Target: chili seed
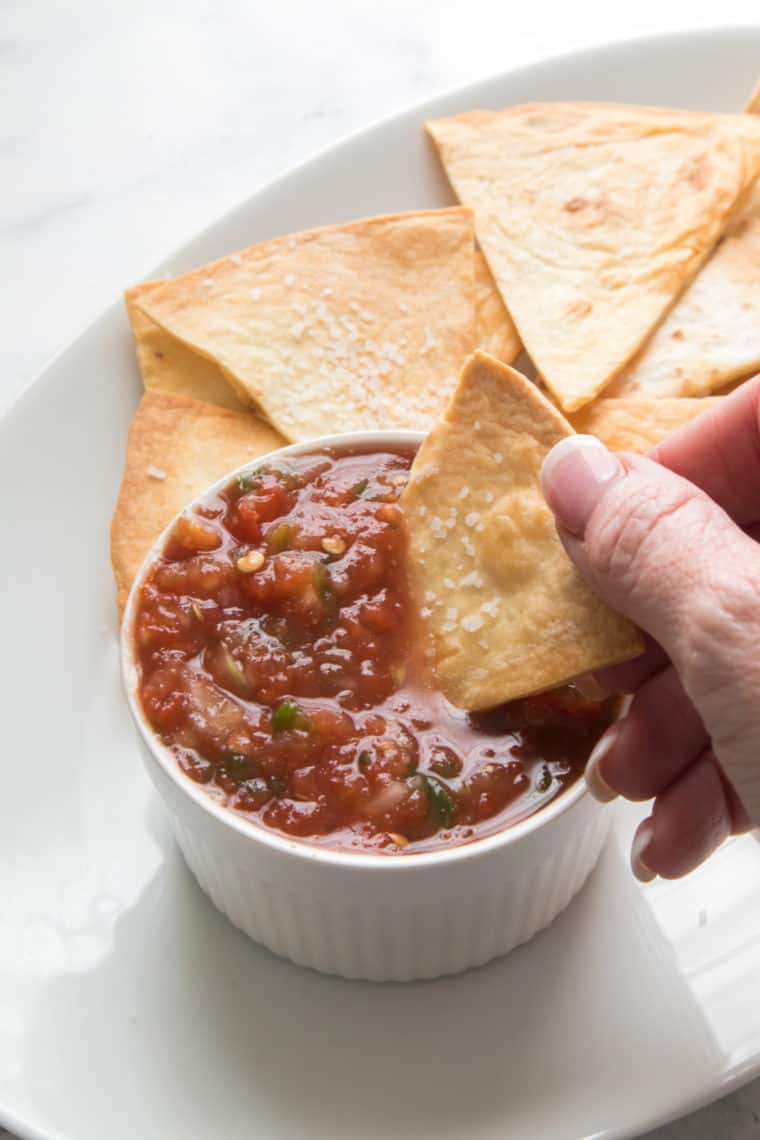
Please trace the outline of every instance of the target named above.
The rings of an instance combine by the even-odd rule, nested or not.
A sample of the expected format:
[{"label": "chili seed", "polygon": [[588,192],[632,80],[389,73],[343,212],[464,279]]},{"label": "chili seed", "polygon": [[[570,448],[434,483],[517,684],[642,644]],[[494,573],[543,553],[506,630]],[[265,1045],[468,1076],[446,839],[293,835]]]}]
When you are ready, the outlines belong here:
[{"label": "chili seed", "polygon": [[259,550],[251,550],[246,554],[237,559],[236,564],[238,570],[243,573],[247,574],[252,573],[258,570],[264,565],[265,559],[265,555]]},{"label": "chili seed", "polygon": [[344,553],[346,549],[346,544],[343,538],[337,535],[325,537],[321,541],[322,549],[326,552],[333,555],[340,555]]}]

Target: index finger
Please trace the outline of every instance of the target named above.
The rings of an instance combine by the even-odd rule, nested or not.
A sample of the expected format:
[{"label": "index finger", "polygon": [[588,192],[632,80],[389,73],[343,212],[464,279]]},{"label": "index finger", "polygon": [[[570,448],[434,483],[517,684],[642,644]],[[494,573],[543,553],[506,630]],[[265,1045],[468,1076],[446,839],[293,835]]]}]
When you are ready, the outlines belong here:
[{"label": "index finger", "polygon": [[648,453],[649,457],[698,486],[742,527],[760,520],[760,422],[758,416],[758,406],[760,398],[760,375],[745,383],[712,407],[659,443]]}]

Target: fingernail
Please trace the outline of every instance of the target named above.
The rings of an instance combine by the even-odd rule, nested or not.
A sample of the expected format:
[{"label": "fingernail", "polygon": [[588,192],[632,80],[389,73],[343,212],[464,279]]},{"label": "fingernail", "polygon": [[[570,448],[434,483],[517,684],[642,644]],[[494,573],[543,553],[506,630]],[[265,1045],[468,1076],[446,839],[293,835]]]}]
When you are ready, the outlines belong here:
[{"label": "fingernail", "polygon": [[582,537],[588,519],[606,487],[624,472],[618,459],[594,436],[577,434],[563,439],[550,450],[543,462],[541,480],[546,501],[560,523],[573,534]]},{"label": "fingernail", "polygon": [[599,740],[589,756],[585,771],[585,779],[588,790],[595,799],[602,803],[612,802],[619,795],[604,779],[599,770],[600,761],[610,752],[614,745],[618,734],[618,726],[612,725]]},{"label": "fingernail", "polygon": [[658,875],[647,865],[645,856],[653,835],[653,823],[651,818],[646,820],[639,826],[633,841],[631,851],[631,868],[636,878],[643,883],[648,883],[655,879]]},{"label": "fingernail", "polygon": [[575,679],[573,683],[583,696],[588,700],[592,700],[596,701],[604,699],[608,694],[606,689],[597,681],[593,674],[587,674]]}]

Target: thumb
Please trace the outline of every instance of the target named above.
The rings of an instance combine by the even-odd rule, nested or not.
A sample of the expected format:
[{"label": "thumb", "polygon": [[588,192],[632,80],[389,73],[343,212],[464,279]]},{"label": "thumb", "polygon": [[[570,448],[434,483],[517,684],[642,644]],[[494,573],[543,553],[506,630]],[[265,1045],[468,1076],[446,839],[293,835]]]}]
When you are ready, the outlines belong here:
[{"label": "thumb", "polygon": [[609,605],[643,627],[666,651],[704,722],[715,751],[751,815],[760,819],[760,791],[756,761],[760,740],[756,711],[760,697],[760,656],[755,652],[760,636],[760,549],[711,498],[685,479],[645,457],[612,454],[595,437],[578,435],[563,440],[547,454],[542,474],[545,497],[556,518],[561,539],[580,572]]}]

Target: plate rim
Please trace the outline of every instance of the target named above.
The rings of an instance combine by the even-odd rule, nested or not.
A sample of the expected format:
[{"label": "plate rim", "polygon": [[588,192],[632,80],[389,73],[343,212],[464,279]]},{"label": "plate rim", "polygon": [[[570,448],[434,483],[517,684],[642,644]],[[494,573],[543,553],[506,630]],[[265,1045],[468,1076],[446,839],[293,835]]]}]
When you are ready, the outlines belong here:
[{"label": "plate rim", "polygon": [[[737,23],[695,28],[685,27],[664,33],[645,33],[625,38],[608,40],[575,50],[553,52],[537,57],[508,70],[495,70],[479,78],[451,85],[420,101],[410,100],[397,110],[382,114],[312,151],[294,165],[286,167],[204,225],[190,233],[161,260],[140,274],[140,280],[148,281],[163,271],[162,267],[168,259],[179,258],[214,227],[228,220],[246,208],[253,199],[273,191],[281,184],[300,174],[306,167],[323,160],[354,143],[360,138],[416,113],[426,113],[426,109],[477,88],[483,87],[506,78],[516,78],[536,68],[623,50],[644,48],[649,44],[666,45],[682,39],[714,40],[718,36],[726,38],[744,36],[760,39],[760,25]],[[0,403],[0,422],[4,420],[67,352],[122,303],[123,292],[78,324],[78,331],[49,353],[42,364]]]}]

